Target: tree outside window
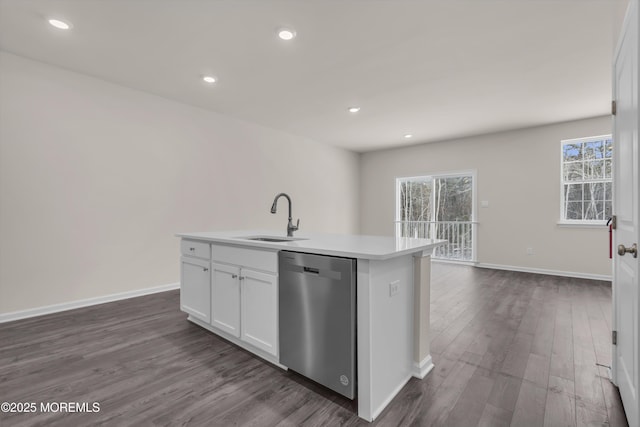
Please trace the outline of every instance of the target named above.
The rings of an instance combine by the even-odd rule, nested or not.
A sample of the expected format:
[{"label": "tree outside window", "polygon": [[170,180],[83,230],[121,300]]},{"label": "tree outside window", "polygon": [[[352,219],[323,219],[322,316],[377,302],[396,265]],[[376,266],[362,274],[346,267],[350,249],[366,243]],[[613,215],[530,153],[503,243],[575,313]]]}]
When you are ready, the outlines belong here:
[{"label": "tree outside window", "polygon": [[397,179],[396,230],[397,235],[404,237],[446,239],[449,243],[436,249],[434,256],[438,258],[443,258],[470,261],[474,259],[474,237],[475,233],[473,223],[474,186],[472,173],[465,174],[432,175]]},{"label": "tree outside window", "polygon": [[562,189],[561,220],[567,222],[590,223],[598,223],[604,221],[612,215],[612,155],[613,147],[611,135],[600,136],[568,140],[562,140]]}]

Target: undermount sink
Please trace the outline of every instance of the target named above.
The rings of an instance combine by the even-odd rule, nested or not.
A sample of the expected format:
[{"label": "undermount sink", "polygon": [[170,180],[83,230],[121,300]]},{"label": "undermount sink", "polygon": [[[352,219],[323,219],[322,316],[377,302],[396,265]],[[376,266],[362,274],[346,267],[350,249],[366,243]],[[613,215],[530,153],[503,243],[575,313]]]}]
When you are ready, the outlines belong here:
[{"label": "undermount sink", "polygon": [[259,241],[272,242],[284,242],[304,240],[309,240],[304,238],[287,237],[281,236],[250,236],[246,237],[238,237],[239,239]]}]

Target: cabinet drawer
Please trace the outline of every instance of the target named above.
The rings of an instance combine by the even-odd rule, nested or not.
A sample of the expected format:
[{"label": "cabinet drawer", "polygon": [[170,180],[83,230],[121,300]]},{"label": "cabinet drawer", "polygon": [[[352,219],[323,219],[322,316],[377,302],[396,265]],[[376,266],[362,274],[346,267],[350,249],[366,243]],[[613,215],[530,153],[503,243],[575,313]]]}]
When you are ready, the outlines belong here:
[{"label": "cabinet drawer", "polygon": [[209,260],[211,255],[210,250],[210,244],[206,242],[197,241],[185,239],[181,239],[181,253],[186,256],[191,256]]},{"label": "cabinet drawer", "polygon": [[227,263],[269,272],[277,273],[277,268],[278,262],[277,255],[277,251],[260,250],[243,248],[233,246],[219,245],[214,244],[211,248],[212,252],[212,260],[220,262]]}]

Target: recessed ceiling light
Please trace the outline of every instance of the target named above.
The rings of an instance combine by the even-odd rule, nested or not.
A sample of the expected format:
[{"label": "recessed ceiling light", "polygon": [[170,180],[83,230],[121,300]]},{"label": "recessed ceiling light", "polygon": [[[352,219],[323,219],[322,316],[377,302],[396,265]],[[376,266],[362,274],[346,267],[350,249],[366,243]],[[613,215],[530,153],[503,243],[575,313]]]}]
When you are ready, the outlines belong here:
[{"label": "recessed ceiling light", "polygon": [[296,33],[294,30],[286,28],[280,28],[282,29],[278,29],[277,33],[279,38],[283,40],[291,40],[296,37]]},{"label": "recessed ceiling light", "polygon": [[413,137],[413,135],[411,134],[405,134],[404,137],[405,139],[409,139]]},{"label": "recessed ceiling light", "polygon": [[212,84],[214,83],[218,80],[215,77],[211,76],[203,76],[203,80],[204,82]]},{"label": "recessed ceiling light", "polygon": [[348,111],[352,113],[356,113],[360,111],[360,107],[356,106],[353,106],[348,108]]},{"label": "recessed ceiling light", "polygon": [[49,19],[48,21],[50,25],[51,25],[56,28],[64,30],[67,30],[71,28],[71,26],[69,23],[56,19]]}]

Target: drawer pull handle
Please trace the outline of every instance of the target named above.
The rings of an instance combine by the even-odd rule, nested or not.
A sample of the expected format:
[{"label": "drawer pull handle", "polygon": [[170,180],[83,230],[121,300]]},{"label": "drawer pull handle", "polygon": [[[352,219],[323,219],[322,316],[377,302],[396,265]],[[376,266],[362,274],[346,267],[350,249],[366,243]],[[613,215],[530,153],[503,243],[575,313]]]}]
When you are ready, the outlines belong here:
[{"label": "drawer pull handle", "polygon": [[244,276],[240,276],[239,279],[239,280],[243,280],[246,278]]},{"label": "drawer pull handle", "polygon": [[195,251],[195,248],[194,247],[190,247],[189,250],[191,251]]},{"label": "drawer pull handle", "polygon": [[203,267],[203,271],[206,272],[209,270],[209,269],[205,267],[204,269]]},{"label": "drawer pull handle", "polygon": [[236,278],[239,276],[235,274],[231,274],[233,275],[231,277],[235,279]]}]

